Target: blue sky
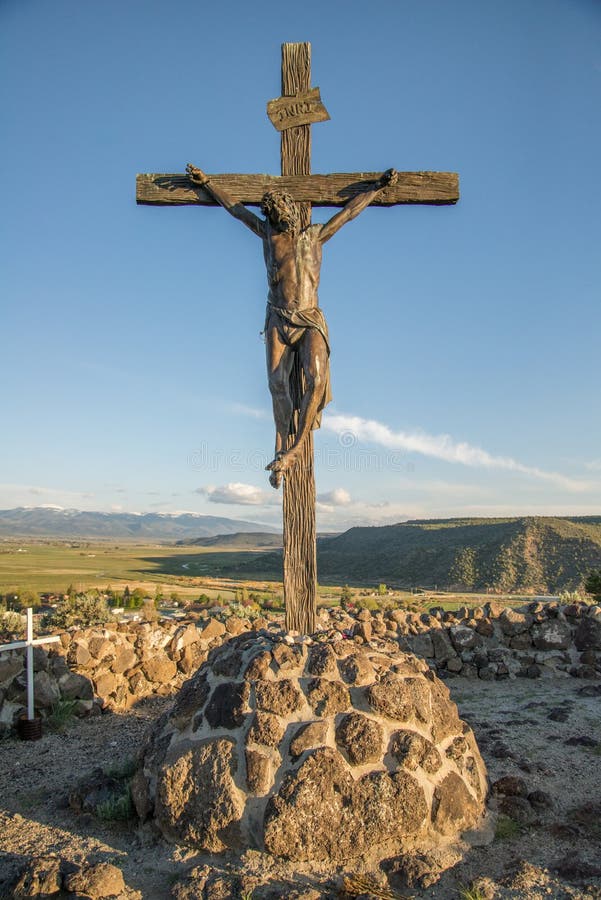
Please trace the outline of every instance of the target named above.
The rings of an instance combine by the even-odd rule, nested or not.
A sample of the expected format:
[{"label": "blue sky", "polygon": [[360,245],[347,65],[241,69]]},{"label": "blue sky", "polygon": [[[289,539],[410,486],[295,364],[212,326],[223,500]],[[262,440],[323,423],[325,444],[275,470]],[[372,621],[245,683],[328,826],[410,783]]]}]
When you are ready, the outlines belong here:
[{"label": "blue sky", "polygon": [[320,297],[331,331],[333,403],[316,438],[319,527],[328,529],[421,516],[597,513],[601,510],[600,311],[601,6],[592,0],[433,0],[360,3],[304,2],[302,10],[273,2],[204,4],[190,0],[102,0],[5,0],[0,7],[3,199],[0,248],[3,342],[1,507],[50,504],[87,509],[210,513],[278,523],[280,496],[269,489],[263,467],[271,458],[273,437],[261,339],[266,289],[260,245],[255,237],[220,209],[136,207],[135,172],[177,172],[190,160],[210,172],[279,172],[279,137],[264,114],[266,101],[279,95],[280,42],[311,40],[314,84],[319,86],[332,121],[313,126],[313,172],[444,169],[460,172],[461,200],[456,207],[402,207],[368,210],[325,247]]}]

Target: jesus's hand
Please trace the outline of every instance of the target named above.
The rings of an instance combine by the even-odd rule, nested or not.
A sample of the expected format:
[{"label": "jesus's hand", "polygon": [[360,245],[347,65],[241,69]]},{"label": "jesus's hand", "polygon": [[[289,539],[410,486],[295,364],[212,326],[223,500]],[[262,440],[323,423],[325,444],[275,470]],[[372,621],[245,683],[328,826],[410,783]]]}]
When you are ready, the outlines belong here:
[{"label": "jesus's hand", "polygon": [[199,168],[191,164],[187,164],[186,171],[192,182],[200,186],[203,186],[208,183],[209,179],[207,175]]}]

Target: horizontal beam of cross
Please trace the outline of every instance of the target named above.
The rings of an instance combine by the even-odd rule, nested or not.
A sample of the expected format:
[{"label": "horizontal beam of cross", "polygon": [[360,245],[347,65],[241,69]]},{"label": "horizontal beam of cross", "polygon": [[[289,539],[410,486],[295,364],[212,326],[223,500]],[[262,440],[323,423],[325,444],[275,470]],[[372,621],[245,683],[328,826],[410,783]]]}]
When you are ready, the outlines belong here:
[{"label": "horizontal beam of cross", "polygon": [[[239,201],[247,205],[259,206],[265,191],[277,189],[288,192],[298,202],[309,202],[314,206],[344,206],[349,199],[370,187],[382,172],[372,173],[341,173],[322,175],[273,176],[254,174],[217,174],[208,176],[215,185],[223,188]],[[459,198],[459,179],[455,172],[399,172],[397,182],[386,189],[373,201],[371,205],[388,206],[400,204],[423,204],[436,205],[455,204]],[[137,174],[136,203],[146,205],[218,205],[211,195],[200,187],[193,186],[186,174]]]}]

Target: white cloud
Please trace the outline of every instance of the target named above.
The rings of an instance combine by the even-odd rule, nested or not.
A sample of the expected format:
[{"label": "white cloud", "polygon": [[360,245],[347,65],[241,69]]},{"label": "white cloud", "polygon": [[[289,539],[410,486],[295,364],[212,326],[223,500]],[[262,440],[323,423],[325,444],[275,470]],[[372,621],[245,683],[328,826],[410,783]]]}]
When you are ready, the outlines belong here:
[{"label": "white cloud", "polygon": [[458,442],[448,434],[432,435],[422,432],[393,431],[386,425],[376,421],[348,415],[325,414],[322,426],[346,441],[345,446],[349,446],[351,437],[357,440],[375,443],[391,450],[404,450],[443,460],[447,462],[470,466],[511,471],[552,483],[565,490],[576,492],[582,492],[590,489],[590,483],[573,479],[559,473],[546,471],[538,468],[526,465],[510,457],[495,456],[479,447],[463,442]]},{"label": "white cloud", "polygon": [[245,404],[238,403],[234,403],[230,405],[231,412],[260,420],[266,420],[270,418],[270,414],[266,409],[253,407]]},{"label": "white cloud", "polygon": [[351,502],[351,494],[343,488],[336,488],[331,491],[319,494],[317,497],[317,502],[331,506],[348,506]]},{"label": "white cloud", "polygon": [[252,485],[236,482],[220,486],[209,486],[198,488],[195,492],[206,496],[210,502],[216,503],[240,505],[252,505],[256,506],[267,505],[273,502],[275,498],[260,488]]},{"label": "white cloud", "polygon": [[585,468],[591,471],[597,471],[601,472],[601,459],[595,459],[585,463]]}]

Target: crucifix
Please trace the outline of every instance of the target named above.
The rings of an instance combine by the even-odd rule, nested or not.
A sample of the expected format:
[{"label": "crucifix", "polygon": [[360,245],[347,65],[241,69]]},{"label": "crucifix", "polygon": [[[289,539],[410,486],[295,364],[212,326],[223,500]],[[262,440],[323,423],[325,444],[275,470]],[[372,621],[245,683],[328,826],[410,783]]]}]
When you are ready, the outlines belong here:
[{"label": "crucifix", "polygon": [[26,648],[27,695],[27,717],[29,721],[33,720],[35,712],[34,705],[34,681],[33,648],[46,643],[55,643],[60,641],[60,636],[55,636],[43,637],[34,639],[33,634],[33,619],[32,608],[27,608],[26,612],[27,616],[26,637],[25,641],[16,641],[4,645],[0,645],[0,652],[19,649]]},{"label": "crucifix", "polygon": [[[267,103],[268,116],[281,135],[281,176],[204,173],[199,167],[188,165],[186,174],[143,174],[137,176],[137,203],[151,205],[221,205],[262,239],[269,289],[265,329],[268,373],[276,427],[275,457],[268,467],[273,488],[283,483],[283,572],[286,628],[310,635],[315,629],[317,588],[313,429],[319,427],[322,410],[329,400],[329,340],[325,320],[317,299],[322,245],[342,226],[369,205],[389,206],[399,204],[454,204],[459,198],[457,174],[444,172],[410,172],[311,174],[311,124],[329,119],[318,88],[311,88],[310,43],[282,44],[281,97]],[[311,225],[311,206],[344,207],[324,225]],[[247,206],[261,206],[265,220],[248,210]]]}]

